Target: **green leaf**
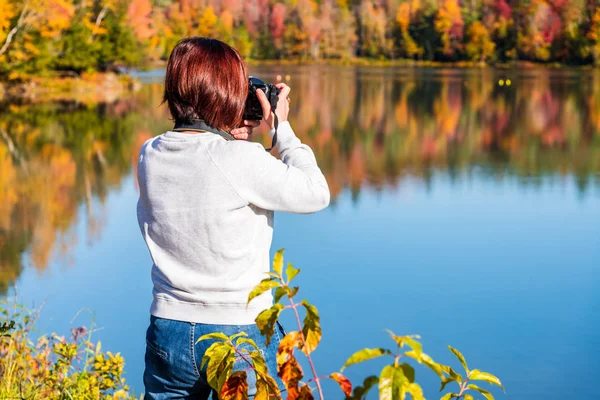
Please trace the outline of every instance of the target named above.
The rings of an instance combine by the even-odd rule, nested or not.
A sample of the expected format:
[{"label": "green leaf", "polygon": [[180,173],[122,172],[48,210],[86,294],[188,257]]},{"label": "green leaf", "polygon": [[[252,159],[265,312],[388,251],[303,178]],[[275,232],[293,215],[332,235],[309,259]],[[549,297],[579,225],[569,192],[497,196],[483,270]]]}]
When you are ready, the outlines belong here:
[{"label": "green leaf", "polygon": [[196,344],[202,341],[210,339],[220,339],[224,341],[229,341],[229,337],[224,334],[220,332],[214,332],[216,333],[212,333],[201,336],[196,342]]},{"label": "green leaf", "polygon": [[406,337],[405,342],[419,357],[422,353],[422,344],[419,342],[410,337]]},{"label": "green leaf", "polygon": [[254,298],[275,287],[280,286],[280,283],[272,279],[268,278],[263,280],[258,284],[258,285],[253,288],[248,297],[247,305],[248,304],[249,304]]},{"label": "green leaf", "polygon": [[236,345],[238,348],[239,350],[239,346],[242,344],[247,344],[251,346],[258,351],[259,350],[256,344],[252,339],[244,337],[245,338],[239,338],[236,343]]},{"label": "green leaf", "polygon": [[422,352],[422,344],[414,339],[420,339],[420,336],[416,335],[399,336],[395,335],[392,331],[388,330],[387,331],[390,335],[396,342],[399,348],[405,347],[405,345],[409,346],[417,357],[418,360]]},{"label": "green leaf", "polygon": [[[397,343],[399,347],[403,347],[405,344],[409,344],[406,342],[410,340],[414,342],[416,341],[413,339],[420,339],[420,335],[412,335],[400,336],[396,335],[390,330],[386,330],[388,333],[392,338]],[[419,343],[417,348],[421,349],[421,347]],[[416,352],[416,349],[412,349],[415,350]]]},{"label": "green leaf", "polygon": [[288,284],[295,278],[300,271],[300,269],[298,269],[294,268],[292,264],[288,262],[286,270],[286,276]]},{"label": "green leaf", "polygon": [[403,386],[409,383],[401,368],[388,365],[382,369],[379,381],[379,400],[397,400],[401,398],[404,391]]},{"label": "green leaf", "polygon": [[445,365],[441,365],[443,371],[460,384],[462,384],[463,379],[461,375],[457,373],[450,367]]},{"label": "green leaf", "polygon": [[306,310],[306,315],[303,324],[303,330],[302,330],[305,342],[305,346],[302,350],[307,355],[313,352],[317,348],[322,336],[322,331],[320,325],[320,319],[316,307],[310,304],[304,299],[302,303]]},{"label": "green leaf", "polygon": [[419,357],[414,351],[408,351],[403,355],[410,357],[414,359],[418,362],[426,366],[435,372],[439,377],[443,377],[443,373],[442,366],[434,361],[430,356],[425,353],[421,353]]},{"label": "green leaf", "polygon": [[284,249],[279,249],[274,256],[273,265],[273,270],[280,276],[282,275],[283,265],[283,257]]},{"label": "green leaf", "polygon": [[276,288],[274,296],[274,302],[277,303],[288,293],[288,291],[286,287],[281,287],[281,286]]},{"label": "green leaf", "polygon": [[275,303],[279,302],[283,297],[287,295],[291,298],[294,297],[297,293],[299,289],[298,287],[290,287],[286,286],[284,287],[277,287],[274,297]]},{"label": "green leaf", "polygon": [[233,367],[235,362],[235,354],[232,349],[231,353],[226,357],[221,365],[220,365],[218,373],[217,391],[220,393],[222,388],[224,384],[231,375],[233,371]]},{"label": "green leaf", "polygon": [[440,392],[444,390],[447,384],[451,383],[452,382],[456,382],[456,379],[449,377],[442,377],[441,380],[441,385]]},{"label": "green leaf", "polygon": [[256,350],[258,351],[254,351],[250,353],[250,354],[254,367],[259,374],[268,374],[267,370],[266,363],[263,356],[262,355],[258,349]]},{"label": "green leaf", "polygon": [[270,340],[274,333],[274,328],[280,313],[284,309],[283,305],[278,303],[274,305],[270,308],[261,312],[257,317],[255,321],[260,331],[266,338],[266,345],[269,345]]},{"label": "green leaf", "polygon": [[289,290],[288,292],[290,297],[293,297],[298,293],[299,287],[295,286],[297,287],[292,287],[287,289]]},{"label": "green leaf", "polygon": [[343,371],[346,367],[372,359],[385,355],[392,354],[389,350],[381,348],[366,348],[356,352],[351,356],[347,360],[340,370]]},{"label": "green leaf", "polygon": [[460,396],[457,394],[453,393],[449,393],[445,395],[439,400],[449,400],[454,398],[458,398]]},{"label": "green leaf", "polygon": [[386,365],[382,370],[380,374],[379,381],[379,400],[393,400],[393,384],[395,372],[394,367],[390,365]]},{"label": "green leaf", "polygon": [[267,374],[262,375],[264,376],[258,376],[256,383],[256,393],[254,399],[258,400],[267,399],[280,399],[281,397],[279,389],[277,384],[273,378]]},{"label": "green leaf", "polygon": [[483,381],[487,382],[491,384],[494,384],[500,387],[504,390],[504,388],[499,379],[495,376],[489,373],[480,371],[476,369],[471,371],[469,375],[469,380],[474,380]]},{"label": "green leaf", "polygon": [[358,386],[354,388],[353,393],[351,397],[346,397],[347,400],[361,400],[366,396],[370,389],[374,386],[379,382],[379,378],[376,376],[370,376],[365,378],[363,382],[362,386]]},{"label": "green leaf", "polygon": [[406,363],[403,363],[398,366],[402,369],[404,375],[408,381],[408,382],[413,383],[414,383],[415,379],[415,372],[414,368],[410,365]]},{"label": "green leaf", "polygon": [[404,391],[405,389],[405,392],[410,394],[412,400],[425,400],[421,386],[416,383],[411,383],[407,385],[406,385]]},{"label": "green leaf", "polygon": [[201,369],[204,369],[205,366],[208,361],[213,357],[220,347],[225,347],[225,348],[229,347],[227,343],[225,342],[215,342],[206,350],[202,359],[201,365]]},{"label": "green leaf", "polygon": [[456,356],[464,368],[466,372],[467,375],[469,375],[469,370],[465,359],[461,352],[454,348],[450,346],[448,346],[449,350]]},{"label": "green leaf", "polygon": [[474,384],[468,384],[467,386],[467,390],[468,389],[474,390],[480,393],[488,400],[494,400],[494,396],[488,391],[484,389],[483,389],[478,386]]},{"label": "green leaf", "polygon": [[469,394],[465,394],[464,396],[464,400],[474,400],[473,396]]},{"label": "green leaf", "polygon": [[[209,359],[206,373],[208,384],[219,392],[222,385],[220,382],[222,377],[222,373],[229,361],[233,362],[235,358],[234,349],[229,346],[222,346],[214,351],[213,355]],[[223,383],[228,377],[228,376],[223,379]]]},{"label": "green leaf", "polygon": [[240,337],[247,337],[248,335],[248,334],[242,331],[229,337],[229,341],[234,342],[235,340],[236,339]]}]

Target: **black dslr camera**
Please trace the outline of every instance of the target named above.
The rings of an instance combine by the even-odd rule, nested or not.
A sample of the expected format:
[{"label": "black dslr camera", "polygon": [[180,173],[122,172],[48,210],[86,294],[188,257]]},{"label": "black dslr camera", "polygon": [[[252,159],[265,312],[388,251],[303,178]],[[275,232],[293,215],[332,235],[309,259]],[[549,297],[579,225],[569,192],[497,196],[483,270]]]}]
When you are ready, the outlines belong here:
[{"label": "black dslr camera", "polygon": [[243,119],[248,120],[263,120],[263,110],[256,93],[257,90],[262,90],[265,94],[270,104],[273,111],[276,109],[279,91],[273,84],[267,84],[260,79],[250,76],[249,79],[249,88]]}]

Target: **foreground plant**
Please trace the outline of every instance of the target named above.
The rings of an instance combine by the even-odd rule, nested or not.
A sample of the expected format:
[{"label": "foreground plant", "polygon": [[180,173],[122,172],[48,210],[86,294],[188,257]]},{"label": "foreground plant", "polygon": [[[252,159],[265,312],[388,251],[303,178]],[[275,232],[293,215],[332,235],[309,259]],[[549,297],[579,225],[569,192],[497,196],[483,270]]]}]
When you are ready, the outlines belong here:
[{"label": "foreground plant", "polygon": [[[321,383],[321,379],[331,379],[337,382],[348,399],[355,400],[364,399],[369,391],[377,384],[379,391],[379,398],[383,400],[404,400],[408,396],[415,400],[424,400],[422,387],[415,381],[415,369],[408,361],[424,365],[440,377],[442,384],[440,391],[444,390],[447,384],[455,381],[459,386],[459,392],[445,394],[441,400],[458,399],[473,400],[473,396],[466,391],[476,391],[489,400],[495,399],[491,393],[469,382],[484,381],[502,387],[500,380],[493,375],[477,370],[469,370],[462,354],[453,348],[448,346],[465,368],[466,378],[455,372],[451,367],[437,363],[424,352],[418,336],[398,336],[388,331],[397,346],[395,351],[382,348],[366,348],[353,354],[339,371],[323,376],[318,375],[311,355],[319,345],[322,335],[317,308],[304,300],[298,303],[295,299],[300,288],[291,285],[291,281],[301,272],[288,262],[284,276],[283,249],[274,255],[273,272],[268,273],[269,277],[260,282],[249,294],[248,303],[258,296],[270,290],[275,289],[273,306],[257,315],[256,323],[268,344],[273,336],[276,324],[282,311],[288,309],[293,311],[299,330],[286,334],[279,344],[277,355],[277,374],[285,384],[288,400],[311,400],[316,389],[320,398],[324,398]],[[248,400],[247,370],[253,370],[256,375],[256,400],[281,399],[281,394],[274,378],[270,376],[263,358],[255,342],[247,337],[246,333],[242,332],[229,337],[221,333],[205,335],[197,340],[217,339],[206,352],[202,362],[202,368],[207,367],[208,382],[223,400]],[[378,376],[368,376],[361,385],[352,389],[352,383],[341,373],[346,367],[382,356],[389,356],[394,361],[383,368]],[[306,356],[313,377],[304,381],[304,372],[297,360],[295,350],[299,350]],[[239,360],[243,360],[246,368],[240,371],[234,371],[234,364]],[[305,319],[301,323],[300,310],[304,311]],[[285,299],[289,304],[285,305],[280,302]]]},{"label": "foreground plant", "polygon": [[3,299],[0,304],[0,399],[46,399],[50,400],[83,399],[131,399],[123,377],[124,367],[124,360],[119,353],[101,352],[101,343],[94,344],[91,340],[93,329],[73,328],[69,339],[55,334],[42,336],[35,341],[30,337],[40,311],[31,311],[15,303],[10,305]]},{"label": "foreground plant", "polygon": [[[374,385],[378,383],[380,399],[404,399],[408,393],[416,400],[424,399],[422,388],[415,381],[415,371],[412,365],[404,361],[410,358],[430,368],[441,377],[442,373],[442,366],[436,363],[430,356],[423,352],[421,343],[416,340],[421,338],[417,335],[407,336],[398,336],[389,330],[388,332],[397,345],[397,351],[381,348],[365,348],[353,354],[341,368],[342,372],[346,367],[383,356],[389,356],[393,358],[393,363],[384,367],[381,371],[379,376],[370,376],[364,380],[363,385],[355,388],[350,399],[363,399]],[[400,352],[406,347],[411,350]]]},{"label": "foreground plant", "polygon": [[495,376],[489,373],[481,371],[477,369],[469,370],[464,356],[457,350],[450,346],[448,346],[449,349],[461,363],[467,376],[463,379],[462,375],[455,372],[451,367],[443,365],[442,370],[444,374],[442,377],[442,385],[440,391],[443,391],[447,384],[455,381],[459,386],[459,393],[449,393],[442,397],[442,400],[459,399],[470,400],[474,399],[471,393],[465,393],[470,390],[477,392],[484,396],[488,400],[494,400],[494,396],[488,391],[474,384],[470,383],[472,381],[481,381],[501,387],[504,391],[504,388],[500,380]]},{"label": "foreground plant", "polygon": [[[322,399],[323,395],[321,379],[331,379],[337,382],[346,395],[350,395],[352,388],[350,381],[337,371],[323,377],[317,374],[311,355],[317,348],[321,340],[322,332],[317,308],[306,300],[298,302],[295,300],[299,287],[290,285],[300,271],[288,262],[284,276],[283,249],[274,254],[273,272],[269,272],[269,277],[260,282],[249,294],[248,303],[258,296],[275,288],[274,305],[257,316],[256,323],[261,333],[266,336],[267,345],[272,337],[280,314],[285,308],[293,311],[299,330],[287,333],[282,339],[278,348],[277,359],[278,375],[285,385],[288,400],[302,399],[307,400],[313,399],[313,391],[317,391]],[[247,376],[245,371],[232,371],[236,358],[245,360],[249,368],[255,371],[257,379],[255,399],[259,400],[270,398],[281,399],[281,394],[274,379],[268,375],[264,360],[255,343],[243,332],[230,337],[218,334],[205,335],[198,340],[214,339],[221,340],[212,344],[207,351],[203,360],[203,368],[207,363],[207,372],[208,382],[223,400],[248,398]],[[313,377],[304,381],[304,372],[296,357],[296,350],[300,350],[307,358]],[[253,350],[249,351],[240,346],[248,343]],[[304,311],[304,319],[301,323],[300,310]],[[287,300],[287,305],[282,304],[281,300]]]},{"label": "foreground plant", "polygon": [[[474,381],[483,381],[503,387],[499,379],[491,374],[477,370],[469,370],[462,354],[452,347],[448,346],[450,350],[458,359],[466,371],[466,379],[457,373],[449,366],[437,363],[428,355],[422,351],[422,344],[417,341],[420,337],[416,335],[408,336],[397,336],[389,330],[388,332],[397,345],[397,351],[380,348],[366,348],[355,353],[348,359],[342,368],[383,356],[392,356],[393,364],[387,365],[382,369],[379,376],[370,376],[365,379],[362,386],[355,387],[352,395],[347,399],[355,400],[364,399],[371,388],[378,385],[380,399],[390,400],[403,399],[409,394],[413,400],[424,400],[422,388],[415,381],[415,370],[409,363],[400,361],[413,360],[429,368],[439,376],[442,384],[439,391],[443,391],[448,383],[455,382],[459,385],[459,393],[448,393],[442,396],[441,400],[459,399],[474,400],[469,390],[478,392],[488,400],[494,400],[493,396],[489,391],[469,382]],[[405,347],[411,348],[407,351],[400,352]]]}]

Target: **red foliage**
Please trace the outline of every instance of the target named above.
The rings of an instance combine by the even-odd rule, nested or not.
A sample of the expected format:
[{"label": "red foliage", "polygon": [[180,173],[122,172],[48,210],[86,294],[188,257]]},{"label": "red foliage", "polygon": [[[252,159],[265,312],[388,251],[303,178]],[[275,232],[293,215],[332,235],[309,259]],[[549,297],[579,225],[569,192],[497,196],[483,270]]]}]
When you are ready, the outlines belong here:
[{"label": "red foliage", "polygon": [[506,0],[496,0],[495,4],[494,4],[496,11],[497,15],[500,16],[504,17],[506,20],[510,20],[512,17],[512,10],[510,6],[506,3]]},{"label": "red foliage", "polygon": [[272,37],[275,39],[279,39],[283,34],[285,30],[285,17],[286,9],[285,5],[281,3],[278,3],[273,6],[269,25]]}]

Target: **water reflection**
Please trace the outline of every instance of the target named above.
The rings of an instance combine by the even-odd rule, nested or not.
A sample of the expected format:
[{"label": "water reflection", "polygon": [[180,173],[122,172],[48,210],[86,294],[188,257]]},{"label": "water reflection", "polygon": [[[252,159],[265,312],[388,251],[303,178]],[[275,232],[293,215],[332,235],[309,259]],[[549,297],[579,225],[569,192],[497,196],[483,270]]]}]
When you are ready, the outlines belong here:
[{"label": "water reflection", "polygon": [[[482,72],[422,71],[381,72],[348,70],[341,72],[325,68],[319,79],[300,73],[294,87],[299,103],[294,111],[297,117],[294,126],[315,149],[325,167],[333,192],[338,193],[348,185],[356,193],[367,185],[378,188],[386,184],[397,185],[402,174],[411,174],[429,182],[434,170],[445,170],[452,178],[462,172],[476,171],[493,176],[515,175],[521,177],[537,177],[571,174],[576,175],[581,192],[585,192],[600,168],[600,80],[599,76],[581,74],[574,77],[540,73],[534,75],[487,71]],[[510,77],[511,86],[500,86],[499,81]],[[540,179],[526,179],[524,184],[536,184]]]},{"label": "water reflection", "polygon": [[[575,175],[582,196],[593,195],[591,187],[598,185],[600,168],[600,77],[594,73],[461,71],[445,70],[395,70],[318,67],[270,68],[255,69],[256,74],[270,80],[279,74],[291,74],[293,126],[301,138],[313,148],[326,175],[334,197],[349,186],[358,202],[361,189],[401,184],[402,176],[409,175],[430,183],[434,171],[444,171],[452,180],[472,174],[483,174],[489,178],[516,177],[520,184],[535,187],[545,178],[560,182],[562,176]],[[103,208],[107,193],[117,188],[134,167],[139,146],[149,137],[163,132],[171,126],[164,107],[159,107],[162,87],[159,83],[145,84],[138,95],[109,104],[63,102],[47,104],[0,104],[0,293],[4,293],[20,274],[25,264],[43,271],[54,257],[67,261],[76,241],[93,241],[101,234],[103,221],[110,211]],[[74,228],[80,219],[85,219],[86,238],[78,237]]]}]

